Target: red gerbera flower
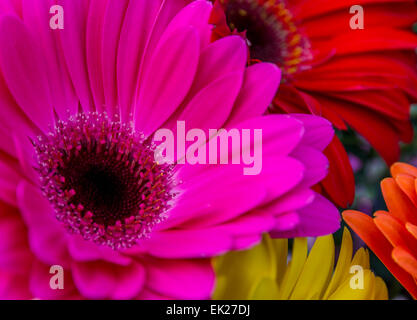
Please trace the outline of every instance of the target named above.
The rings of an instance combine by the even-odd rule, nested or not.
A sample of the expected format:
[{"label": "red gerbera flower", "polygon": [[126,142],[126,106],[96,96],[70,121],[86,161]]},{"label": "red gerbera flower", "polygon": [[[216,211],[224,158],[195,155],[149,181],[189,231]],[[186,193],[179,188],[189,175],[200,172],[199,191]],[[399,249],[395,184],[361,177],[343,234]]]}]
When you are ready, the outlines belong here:
[{"label": "red gerbera flower", "polygon": [[[211,20],[216,26],[214,34],[215,39],[231,33],[243,32],[247,39],[252,61],[266,61],[276,63],[283,71],[283,80],[270,111],[276,113],[287,113],[300,112],[320,115],[330,120],[337,129],[345,130],[351,127],[366,138],[389,165],[398,159],[400,141],[409,142],[412,137],[412,128],[409,121],[409,110],[411,102],[417,100],[417,81],[416,56],[414,50],[417,46],[417,36],[412,33],[411,26],[417,19],[417,6],[414,0],[241,0],[218,0]],[[354,193],[354,177],[347,155],[339,140],[336,136],[326,152],[331,162],[329,175],[322,185],[324,193],[340,206],[344,207],[353,201]],[[350,22],[353,16],[350,12],[351,5],[362,5],[364,12],[364,29],[351,29]]]}]

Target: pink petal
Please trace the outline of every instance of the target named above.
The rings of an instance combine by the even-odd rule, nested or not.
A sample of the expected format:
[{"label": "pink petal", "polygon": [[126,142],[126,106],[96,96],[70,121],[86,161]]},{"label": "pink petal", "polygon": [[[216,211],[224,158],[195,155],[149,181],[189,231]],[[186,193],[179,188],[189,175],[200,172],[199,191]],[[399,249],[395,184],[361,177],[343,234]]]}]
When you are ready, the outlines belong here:
[{"label": "pink petal", "polygon": [[39,260],[49,265],[58,264],[67,267],[69,263],[69,256],[67,248],[67,235],[66,231],[55,218],[55,214],[53,209],[47,199],[42,196],[37,188],[23,180],[18,186],[17,193],[18,204],[29,230],[29,242],[32,250]]},{"label": "pink petal", "polygon": [[[218,239],[221,234],[222,239],[226,237],[232,240],[231,243],[227,243],[227,251],[232,250],[240,250],[248,248],[250,246],[255,244],[260,241],[262,234],[270,230],[274,227],[275,221],[274,217],[270,213],[259,211],[256,209],[251,212],[231,220],[208,229],[200,230],[202,229],[194,229],[200,233],[207,234],[209,238],[214,239],[212,238]],[[178,253],[183,252],[189,248],[194,248],[194,244],[184,244],[183,246],[173,249]],[[220,250],[221,246],[216,249],[217,250],[205,255],[212,256],[222,254],[226,249]],[[198,257],[198,252],[196,251],[195,253],[187,256],[188,257]],[[213,236],[209,236],[210,232]],[[214,246],[211,246],[213,251]],[[183,232],[183,230],[177,232]],[[192,250],[198,250],[197,248]]]},{"label": "pink petal", "polygon": [[[247,60],[247,48],[245,43],[241,37],[235,36],[230,36],[212,43],[201,53],[197,71],[191,88],[182,104],[171,117],[162,127],[175,130],[178,119],[185,120],[189,128],[194,126],[188,123],[189,119],[184,119],[184,110],[186,107],[189,111],[191,107],[190,103],[196,104],[208,90],[210,88],[212,90],[216,81],[220,81],[224,82],[231,76],[240,74],[238,81],[240,83]],[[203,101],[204,109],[209,110],[212,104],[208,101]],[[203,106],[191,109],[194,112],[201,112]],[[226,109],[230,110],[231,106],[227,105]],[[233,83],[232,88],[237,87]],[[226,96],[232,96],[229,92]],[[225,121],[219,121],[222,125]],[[236,99],[235,95],[232,102]],[[221,128],[219,127],[210,127],[213,128]],[[187,111],[188,115],[191,112]]]},{"label": "pink petal", "polygon": [[291,116],[285,115],[269,115],[267,116],[257,117],[249,119],[234,125],[232,128],[236,128],[240,130],[245,129],[262,129],[262,154],[263,158],[268,158],[269,156],[286,155],[290,154],[302,140],[305,132],[303,125],[299,120],[295,119]]},{"label": "pink petal", "polygon": [[1,129],[3,138],[0,143],[0,144],[5,151],[13,156],[15,152],[11,137],[11,133],[14,131],[18,131],[27,136],[33,137],[41,132],[36,126],[26,115],[16,103],[14,98],[9,91],[9,90],[2,74],[0,72],[0,115]]},{"label": "pink petal", "polygon": [[49,22],[51,15],[49,12],[52,5],[52,1],[36,0],[26,1],[23,7],[23,19],[27,27],[34,39],[40,44],[42,51],[43,61],[49,85],[49,92],[51,99],[53,108],[61,119],[66,119],[70,114],[74,114],[77,110],[78,106],[78,99],[75,94],[66,66],[65,59],[60,46],[59,41],[58,31],[45,26],[45,21]]},{"label": "pink petal", "polygon": [[332,139],[334,134],[334,131],[330,122],[327,120],[321,117],[304,114],[292,114],[291,116],[299,120],[303,123],[305,130],[302,143],[306,145],[322,151],[328,146]]},{"label": "pink petal", "polygon": [[[234,218],[261,204],[272,200],[284,194],[292,189],[302,180],[304,168],[300,162],[294,159],[285,157],[273,157],[263,160],[263,167],[260,175],[250,176],[243,175],[243,166],[235,165],[218,165],[214,168],[196,176],[194,181],[190,179],[184,181],[182,186],[184,193],[170,212],[170,216],[163,226],[164,228],[181,225],[185,227],[199,227],[217,224]],[[282,181],[278,185],[276,181]]]},{"label": "pink petal", "polygon": [[64,283],[63,289],[52,289],[50,285],[51,278],[56,274],[56,272],[50,273],[51,267],[53,266],[44,264],[38,261],[34,261],[30,275],[30,289],[34,297],[44,300],[56,300],[69,299],[73,296],[76,295],[77,291],[74,285],[70,270],[63,270],[63,279]]},{"label": "pink petal", "polygon": [[0,300],[21,300],[32,299],[33,297],[29,289],[29,274],[23,274],[9,273],[0,271]]},{"label": "pink petal", "polygon": [[[117,58],[120,35],[126,10],[129,2],[128,0],[108,0],[108,3],[104,18],[103,26],[102,45],[102,58],[103,90],[105,98],[105,102],[107,110],[110,114],[119,114],[118,105],[117,71]],[[139,28],[135,29],[134,31],[139,31]]]},{"label": "pink petal", "polygon": [[[189,220],[182,224],[183,227],[212,225],[227,221],[254,208],[263,202],[266,196],[266,191],[259,179],[252,181],[251,185],[254,189],[248,187],[243,178],[240,184],[237,180],[234,184],[228,184],[224,185],[224,189],[217,187],[217,192],[215,192],[216,181],[213,185],[208,186],[205,192],[211,192],[207,190],[211,190],[212,195],[207,195],[207,199],[201,201],[196,203],[199,206],[195,209],[189,207],[188,210],[194,213],[194,217],[189,217]],[[195,197],[202,192],[204,192],[203,189],[192,190],[194,191],[185,195],[187,197]],[[179,204],[179,208],[175,208],[177,210],[183,209],[187,208]],[[187,202],[187,206],[191,205]],[[221,178],[217,183],[222,180]]]},{"label": "pink petal", "polygon": [[151,255],[164,258],[194,258],[209,257],[223,253],[231,249],[232,239],[227,233],[218,233],[212,229],[192,229],[190,230],[171,230],[159,232],[154,232],[150,238],[143,243],[144,247]]},{"label": "pink petal", "polygon": [[103,39],[108,35],[103,33],[104,15],[107,8],[107,0],[91,0],[90,2],[86,27],[86,58],[91,89],[97,112],[105,109],[102,68],[102,47]]},{"label": "pink petal", "polygon": [[174,298],[161,295],[153,291],[146,288],[143,290],[142,290],[138,297],[135,298],[138,300],[174,300],[172,299]]},{"label": "pink petal", "polygon": [[327,176],[329,164],[325,155],[321,152],[309,146],[305,145],[301,145],[296,148],[292,153],[292,155],[302,162],[306,168],[303,180],[302,185],[306,187],[310,187],[318,183],[322,180]]},{"label": "pink petal", "polygon": [[[301,122],[287,115],[270,115],[266,116],[249,119],[231,127],[240,131],[241,133],[243,129],[251,131],[253,136],[253,130],[262,129],[262,158],[266,159],[269,157],[273,157],[290,154],[300,142],[304,133],[304,129]],[[198,179],[200,173],[209,174],[210,170],[217,170],[217,166],[197,165],[192,166],[185,166],[180,170],[181,180],[186,181],[191,181],[197,177]],[[242,149],[254,148],[254,144],[252,140],[248,145],[243,145]],[[232,148],[228,151],[230,155],[238,151]],[[202,148],[207,148],[207,146],[202,146]],[[217,156],[220,158],[224,154]],[[231,128],[225,128],[229,130]]]},{"label": "pink petal", "polygon": [[27,29],[17,18],[10,16],[5,16],[0,21],[0,66],[6,83],[10,91],[19,105],[28,117],[44,132],[48,132],[54,123],[51,100],[49,93],[49,87],[43,59],[39,48]]},{"label": "pink petal", "polygon": [[147,280],[146,284],[148,288],[163,296],[168,296],[177,299],[208,299],[210,296],[214,287],[215,276],[209,259],[185,260],[166,260],[152,259],[147,262]]},{"label": "pink petal", "polygon": [[315,194],[313,191],[302,186],[298,186],[292,190],[281,197],[269,203],[260,210],[268,212],[278,215],[281,213],[285,213],[289,211],[293,211],[301,208],[313,202],[315,198]]},{"label": "pink petal", "polygon": [[271,232],[271,237],[282,238],[307,237],[315,237],[329,234],[334,232],[340,228],[340,214],[336,207],[328,200],[319,194],[316,193],[315,200],[305,208],[298,210],[299,219],[300,221],[293,230],[285,231],[281,231],[275,230]]},{"label": "pink petal", "polygon": [[16,189],[18,184],[22,177],[19,173],[19,169],[16,165],[15,161],[8,160],[0,158],[0,200],[1,200],[15,207],[17,203],[16,200]]},{"label": "pink petal", "polygon": [[136,94],[138,94],[138,89],[141,87],[143,74],[146,74],[147,70],[149,67],[149,62],[152,58],[155,52],[155,50],[158,46],[162,37],[166,37],[167,33],[166,33],[168,26],[172,20],[189,2],[188,0],[178,0],[174,1],[163,1],[160,7],[148,39],[143,53],[141,57],[139,70],[138,81],[136,90]]},{"label": "pink petal", "polygon": [[[0,152],[3,152],[8,155],[13,156],[15,152],[13,142],[12,143],[13,140],[11,136],[11,132],[6,128],[4,126],[0,125],[0,137],[1,135],[2,139],[0,139]],[[0,116],[1,118],[1,114]]]},{"label": "pink petal", "polygon": [[15,0],[4,0],[0,2],[0,13],[3,14],[11,14],[18,15],[21,10],[20,10],[21,8]]},{"label": "pink petal", "polygon": [[143,266],[138,263],[133,263],[128,266],[116,266],[112,264],[96,261],[98,262],[73,263],[72,268],[74,283],[83,296],[90,299],[104,299],[108,298],[113,299],[131,299],[138,295],[144,285],[146,272]]},{"label": "pink petal", "polygon": [[246,70],[242,89],[228,122],[228,126],[233,126],[233,124],[255,117],[263,115],[272,101],[277,91],[281,78],[281,71],[274,64],[266,63],[260,63],[251,66]]},{"label": "pink petal", "polygon": [[177,117],[177,121],[185,121],[188,128],[198,128],[203,130],[207,130],[213,128],[222,128],[224,124],[229,116],[234,104],[236,98],[240,90],[242,79],[242,73],[238,72],[228,74],[210,84],[198,93],[194,97],[184,109],[184,111]]},{"label": "pink petal", "polygon": [[236,238],[234,242],[234,250],[246,250],[260,243],[262,239],[262,235],[261,234],[257,234],[255,235],[241,236]]},{"label": "pink petal", "polygon": [[243,72],[245,68],[247,60],[247,48],[243,39],[238,36],[230,36],[221,39],[210,44],[201,52],[200,59],[194,82],[187,98],[191,99],[196,94],[211,83],[229,73]]},{"label": "pink petal", "polygon": [[0,268],[1,270],[20,274],[29,272],[32,259],[32,255],[27,244],[27,230],[16,209],[0,203]]},{"label": "pink petal", "polygon": [[29,139],[25,134],[20,131],[14,131],[13,134],[13,141],[14,139],[16,157],[18,158],[21,169],[28,180],[29,180],[36,185],[39,183],[39,176],[35,169],[37,162],[37,156],[32,144]]},{"label": "pink petal", "polygon": [[182,101],[190,88],[197,68],[199,53],[199,38],[196,30],[192,27],[185,27],[179,29],[171,34],[165,41],[161,41],[152,58],[150,64],[148,71],[144,76],[140,89],[138,104],[136,109],[135,124],[137,129],[147,135],[151,133],[163,124],[175,110]]},{"label": "pink petal", "polygon": [[298,213],[293,211],[292,211],[279,215],[275,220],[274,232],[280,231],[279,232],[292,230],[300,223],[300,219]]},{"label": "pink petal", "polygon": [[175,16],[166,29],[166,33],[161,39],[170,35],[170,33],[176,30],[186,26],[193,26],[198,32],[201,43],[201,49],[202,49],[209,44],[211,35],[211,28],[212,28],[208,22],[210,17],[212,8],[212,4],[208,1],[204,0],[196,0],[198,1],[193,1],[187,6],[183,9]]},{"label": "pink petal", "polygon": [[[155,24],[156,19],[160,9],[161,4],[161,0],[149,1],[141,0],[130,1],[126,11],[125,16],[120,34],[119,45],[117,56],[117,83],[119,95],[119,107],[121,112],[122,120],[127,121],[131,120],[132,107],[136,101],[134,101],[140,68],[140,65]],[[122,10],[119,6],[117,10]],[[119,11],[118,16],[122,13]]]},{"label": "pink petal", "polygon": [[104,246],[99,246],[92,242],[84,240],[81,236],[75,235],[68,238],[68,249],[71,256],[74,260],[81,262],[87,262],[97,260],[103,260],[114,263],[120,265],[126,266],[131,263],[131,259],[123,255],[116,251]]},{"label": "pink petal", "polygon": [[88,12],[88,2],[83,0],[62,0],[61,5],[65,10],[65,22],[63,30],[59,30],[60,42],[70,76],[81,105],[84,111],[90,111],[95,110],[93,98],[91,92],[88,73],[86,57],[86,24]]},{"label": "pink petal", "polygon": [[[217,234],[223,232],[232,235],[234,239],[238,237],[247,236],[260,235],[269,230],[274,226],[275,220],[273,216],[269,212],[265,212],[258,209],[256,209],[244,215],[240,216],[221,225],[214,227]],[[235,250],[239,248],[234,247]]]}]

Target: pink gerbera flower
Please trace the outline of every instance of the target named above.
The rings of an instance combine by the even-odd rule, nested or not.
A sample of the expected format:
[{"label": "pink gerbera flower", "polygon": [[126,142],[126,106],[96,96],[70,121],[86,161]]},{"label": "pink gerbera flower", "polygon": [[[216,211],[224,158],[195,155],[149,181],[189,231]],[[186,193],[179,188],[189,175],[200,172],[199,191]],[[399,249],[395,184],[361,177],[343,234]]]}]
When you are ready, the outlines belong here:
[{"label": "pink gerbera flower", "polygon": [[[332,139],[333,131],[328,121],[312,116],[263,115],[273,98],[280,80],[280,73],[275,65],[263,63],[246,68],[247,53],[244,41],[239,36],[232,36],[210,43],[211,27],[208,22],[212,7],[208,1],[197,1],[185,7],[181,0],[140,0],[72,0],[60,1],[65,13],[64,30],[52,30],[49,26],[49,8],[52,2],[46,0],[2,1],[0,23],[0,213],[0,298],[66,298],[150,299],[163,298],[192,299],[209,298],[214,284],[214,276],[209,257],[231,250],[247,248],[260,240],[262,233],[270,231],[279,236],[313,236],[331,233],[339,227],[339,214],[335,207],[310,188],[326,176],[327,161],[322,152]],[[178,120],[186,122],[188,128],[218,128],[263,129],[262,168],[258,175],[243,175],[243,165],[164,164],[155,162],[154,132],[160,128],[173,129]],[[65,278],[64,290],[53,290],[50,285],[51,265],[63,266]],[[224,159],[224,150],[217,157]]]}]

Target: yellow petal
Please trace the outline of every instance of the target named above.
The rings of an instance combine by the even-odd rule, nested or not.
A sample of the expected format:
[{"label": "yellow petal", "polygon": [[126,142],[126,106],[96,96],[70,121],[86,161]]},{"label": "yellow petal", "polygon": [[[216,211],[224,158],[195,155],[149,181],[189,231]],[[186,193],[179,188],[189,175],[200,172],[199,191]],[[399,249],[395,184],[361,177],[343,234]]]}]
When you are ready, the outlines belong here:
[{"label": "yellow petal", "polygon": [[346,279],[338,288],[329,298],[329,300],[368,300],[373,298],[374,294],[375,281],[375,277],[370,270],[363,270],[362,276],[363,276],[363,288],[358,288],[351,282],[355,282],[354,276],[359,276],[359,274],[352,274],[351,278]]},{"label": "yellow petal", "polygon": [[295,285],[304,266],[307,256],[308,246],[306,238],[295,238],[293,244],[292,254],[292,258],[286,269],[282,283],[280,289],[280,294],[279,298],[283,300],[287,300],[292,292]]},{"label": "yellow petal", "polygon": [[361,249],[358,249],[351,263],[351,266],[358,265],[362,266],[365,269],[370,269],[369,258],[369,252],[363,248],[359,248]]},{"label": "yellow petal", "polygon": [[212,296],[213,299],[216,300],[228,299],[228,280],[227,276],[223,275],[216,275],[216,283],[215,290]]},{"label": "yellow petal", "polygon": [[276,264],[277,266],[276,275],[278,286],[279,287],[281,287],[285,272],[286,272],[287,265],[288,247],[288,240],[286,239],[274,239],[273,238],[272,243],[276,257]]},{"label": "yellow petal", "polygon": [[277,283],[274,279],[268,278],[263,278],[258,284],[257,286],[253,288],[253,292],[250,295],[250,299],[255,300],[277,300],[279,297],[279,291]]},{"label": "yellow petal", "polygon": [[330,280],[334,265],[334,256],[335,248],[332,234],[327,236],[317,238],[309,255],[291,296],[291,299],[312,299],[315,297],[319,299],[323,294]]},{"label": "yellow petal", "polygon": [[253,289],[263,278],[268,278],[275,279],[276,269],[275,253],[273,251],[271,241],[269,237],[265,236],[263,240],[260,244],[249,250],[243,251],[235,251],[218,258],[214,264],[217,278],[217,283],[215,291],[213,295],[213,299],[248,299],[250,293]]},{"label": "yellow petal", "polygon": [[345,226],[344,230],[342,240],[341,248],[338,260],[333,276],[327,289],[322,299],[327,299],[337,288],[349,275],[350,261],[351,263],[353,249],[352,238],[347,228]]},{"label": "yellow petal", "polygon": [[374,299],[377,300],[388,300],[388,290],[386,285],[382,278],[378,277],[375,277],[375,294]]}]

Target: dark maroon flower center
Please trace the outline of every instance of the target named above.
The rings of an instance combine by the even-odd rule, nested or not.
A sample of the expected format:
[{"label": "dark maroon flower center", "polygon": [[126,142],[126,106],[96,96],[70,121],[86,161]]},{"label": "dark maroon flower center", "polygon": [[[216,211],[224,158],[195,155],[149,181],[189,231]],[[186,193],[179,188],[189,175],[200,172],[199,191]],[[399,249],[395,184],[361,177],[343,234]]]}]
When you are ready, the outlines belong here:
[{"label": "dark maroon flower center", "polygon": [[310,59],[309,45],[307,39],[299,33],[298,29],[290,12],[287,8],[284,1],[278,0],[274,1],[260,0],[222,0],[225,10],[227,22],[231,29],[241,32],[246,32],[246,36],[249,44],[251,59],[266,62],[270,62],[276,64],[284,70],[286,74],[296,72],[301,63],[307,59]]},{"label": "dark maroon flower center", "polygon": [[40,178],[43,192],[55,208],[57,218],[72,232],[82,235],[85,239],[110,246],[115,249],[130,247],[149,234],[153,226],[163,220],[173,198],[172,168],[167,165],[158,165],[154,159],[154,148],[144,137],[136,133],[130,126],[117,121],[110,121],[106,114],[90,113],[92,114],[79,114],[65,122],[59,121],[54,131],[46,137],[41,137],[34,143],[38,156]]}]

